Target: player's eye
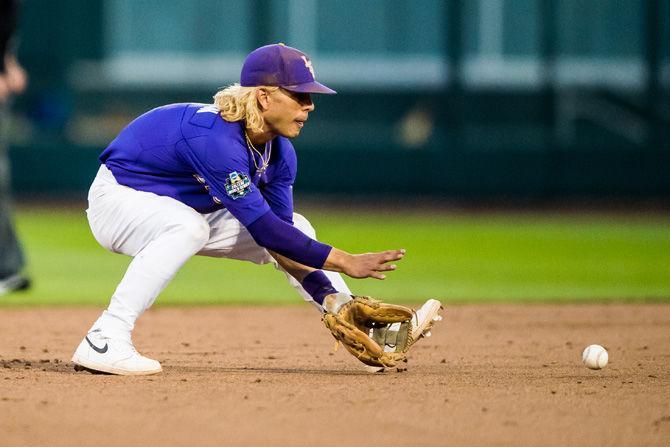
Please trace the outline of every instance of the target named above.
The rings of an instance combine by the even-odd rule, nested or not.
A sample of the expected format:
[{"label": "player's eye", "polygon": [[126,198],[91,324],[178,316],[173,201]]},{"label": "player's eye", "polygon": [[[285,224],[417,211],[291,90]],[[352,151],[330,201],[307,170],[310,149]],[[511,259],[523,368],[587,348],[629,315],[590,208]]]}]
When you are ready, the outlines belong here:
[{"label": "player's eye", "polygon": [[284,92],[286,94],[301,105],[310,104],[312,103],[311,96],[309,93],[294,92],[287,90],[282,89]]},{"label": "player's eye", "polygon": [[309,93],[295,93],[295,98],[301,105],[310,104],[312,103],[311,96]]}]

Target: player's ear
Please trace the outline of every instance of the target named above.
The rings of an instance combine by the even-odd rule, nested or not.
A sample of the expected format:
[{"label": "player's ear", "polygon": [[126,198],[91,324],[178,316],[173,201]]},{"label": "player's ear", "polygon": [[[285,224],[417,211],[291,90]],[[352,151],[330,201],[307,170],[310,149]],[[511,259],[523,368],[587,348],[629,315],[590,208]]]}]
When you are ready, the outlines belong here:
[{"label": "player's ear", "polygon": [[270,101],[270,97],[269,93],[266,89],[262,88],[258,88],[256,91],[256,98],[259,105],[262,111],[264,111],[268,109]]}]

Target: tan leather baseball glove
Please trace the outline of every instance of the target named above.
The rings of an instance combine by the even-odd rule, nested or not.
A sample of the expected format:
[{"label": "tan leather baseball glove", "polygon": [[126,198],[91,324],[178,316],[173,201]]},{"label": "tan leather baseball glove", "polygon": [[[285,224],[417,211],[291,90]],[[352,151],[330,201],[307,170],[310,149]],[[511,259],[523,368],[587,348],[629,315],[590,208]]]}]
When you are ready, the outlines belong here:
[{"label": "tan leather baseball glove", "polygon": [[383,303],[366,296],[358,296],[339,298],[340,302],[333,302],[339,299],[331,294],[331,302],[325,302],[324,308],[326,312],[323,317],[323,322],[337,341],[342,343],[348,351],[366,365],[381,367],[395,367],[398,363],[406,361],[406,352],[413,343],[411,330],[400,330],[393,341],[395,350],[391,351],[384,350],[384,342],[380,338],[376,342],[370,335],[395,323],[410,328],[413,315],[413,310],[404,306]]}]

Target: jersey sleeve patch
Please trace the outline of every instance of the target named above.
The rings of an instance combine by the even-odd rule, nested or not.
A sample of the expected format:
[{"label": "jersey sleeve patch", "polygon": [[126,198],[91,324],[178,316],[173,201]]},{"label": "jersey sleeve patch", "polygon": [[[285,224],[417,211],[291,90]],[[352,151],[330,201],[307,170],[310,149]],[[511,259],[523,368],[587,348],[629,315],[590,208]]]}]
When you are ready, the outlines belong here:
[{"label": "jersey sleeve patch", "polygon": [[249,178],[246,174],[234,171],[226,178],[225,185],[225,189],[227,194],[234,200],[243,197],[251,191],[251,182]]}]

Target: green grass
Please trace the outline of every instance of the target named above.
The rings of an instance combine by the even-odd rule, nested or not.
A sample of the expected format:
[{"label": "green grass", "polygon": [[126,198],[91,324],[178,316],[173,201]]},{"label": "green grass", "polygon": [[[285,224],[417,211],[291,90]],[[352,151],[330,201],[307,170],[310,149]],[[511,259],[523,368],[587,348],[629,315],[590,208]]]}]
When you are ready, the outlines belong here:
[{"label": "green grass", "polygon": [[[614,300],[621,301],[670,300],[670,216],[599,214],[484,213],[464,214],[437,212],[343,211],[315,208],[304,211],[316,228],[320,239],[351,252],[375,251],[390,248],[407,248],[407,256],[385,280],[348,280],[354,293],[373,295],[390,301],[417,302],[433,296],[449,302],[569,301]],[[78,304],[105,305],[131,258],[107,252],[97,244],[90,233],[83,210],[27,208],[17,211],[17,227],[25,246],[34,287],[28,293],[14,294],[0,298],[0,305],[67,305]],[[282,274],[269,267],[228,260],[197,257],[189,261],[158,300],[157,305],[221,304],[297,304],[302,301],[287,284]]]}]

